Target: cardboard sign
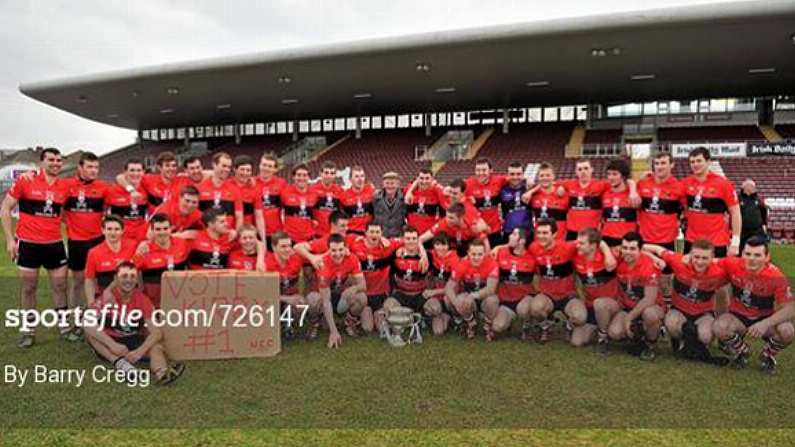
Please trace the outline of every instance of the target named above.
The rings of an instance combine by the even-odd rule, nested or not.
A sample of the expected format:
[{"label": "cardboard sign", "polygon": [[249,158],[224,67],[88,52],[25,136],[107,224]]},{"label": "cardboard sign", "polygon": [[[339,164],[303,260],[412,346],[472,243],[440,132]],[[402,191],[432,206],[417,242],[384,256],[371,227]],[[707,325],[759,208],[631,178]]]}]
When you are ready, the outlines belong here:
[{"label": "cardboard sign", "polygon": [[279,278],[277,273],[261,273],[225,270],[221,271],[173,271],[164,273],[161,282],[161,307],[163,311],[160,327],[164,334],[164,346],[169,358],[175,360],[222,359],[272,356],[281,351],[280,333]]}]

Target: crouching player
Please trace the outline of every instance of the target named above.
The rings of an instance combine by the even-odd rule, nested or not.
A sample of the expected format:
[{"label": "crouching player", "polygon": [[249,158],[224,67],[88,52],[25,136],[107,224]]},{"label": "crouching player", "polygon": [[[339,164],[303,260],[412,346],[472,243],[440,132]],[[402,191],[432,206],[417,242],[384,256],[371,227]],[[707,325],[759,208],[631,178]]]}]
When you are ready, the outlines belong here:
[{"label": "crouching player", "polygon": [[[342,339],[337,329],[334,319],[334,313],[345,316],[345,322],[346,332],[351,336],[356,336],[361,323],[360,316],[367,304],[366,287],[365,281],[358,258],[347,250],[345,239],[342,235],[333,234],[328,238],[329,252],[322,258],[322,268],[318,273],[319,291],[307,294],[307,301],[311,309],[320,308],[330,331],[328,343],[328,348],[336,348],[341,345]],[[319,318],[311,316],[308,338],[316,338],[320,323]]]},{"label": "crouching player", "polygon": [[733,357],[736,365],[742,367],[747,365],[750,355],[750,347],[744,340],[745,336],[764,339],[766,344],[761,354],[761,367],[766,373],[774,374],[777,366],[776,355],[792,343],[795,333],[792,321],[795,314],[795,305],[788,280],[780,270],[770,262],[769,249],[765,240],[760,237],[752,237],[747,241],[742,254],[742,258],[731,257],[720,260],[721,266],[726,270],[731,282],[731,295],[728,312],[719,316],[714,325],[715,334],[719,339],[722,350]]},{"label": "crouching player", "polygon": [[[290,312],[291,318],[286,319],[282,328],[282,334],[285,339],[291,339],[293,335],[291,320],[299,320],[304,314],[307,304],[306,300],[299,292],[298,282],[301,271],[306,262],[302,257],[293,250],[292,241],[284,231],[277,231],[270,236],[273,251],[266,254],[265,259],[265,270],[269,272],[277,272],[279,276],[280,302],[282,306],[290,306]],[[319,315],[321,311],[318,301],[314,307],[306,311],[312,315]],[[241,229],[241,245],[243,245],[248,227],[244,225]],[[234,263],[236,258],[234,251],[230,258],[230,262]],[[248,231],[254,230],[252,226]]]},{"label": "crouching player", "polygon": [[574,346],[583,346],[591,341],[596,333],[596,344],[593,350],[603,355],[608,353],[608,330],[611,320],[621,309],[621,305],[618,300],[619,293],[615,270],[617,262],[608,244],[601,239],[601,235],[595,228],[586,228],[578,232],[577,241],[577,255],[574,260],[575,269],[582,285],[587,311],[586,324],[573,330],[571,342]]},{"label": "crouching player", "polygon": [[428,260],[421,250],[418,231],[411,227],[406,227],[403,231],[403,247],[399,248],[395,254],[391,267],[391,281],[393,285],[391,296],[384,301],[383,310],[377,320],[379,325],[379,332],[385,331],[385,313],[393,307],[402,306],[410,308],[415,312],[422,312],[426,303],[422,293],[426,288],[426,275],[428,268]]},{"label": "crouching player", "polygon": [[[149,298],[138,289],[138,272],[133,262],[125,261],[118,265],[113,287],[109,289],[100,297],[95,300],[93,306],[97,311],[106,313],[104,327],[90,326],[85,328],[86,339],[100,357],[112,363],[115,368],[129,374],[133,374],[139,361],[147,361],[159,384],[164,385],[173,382],[184,372],[184,364],[178,363],[169,366],[162,343],[162,331],[153,324],[152,316],[154,307]],[[142,316],[138,321],[126,321],[134,311]],[[116,321],[123,316],[124,321]],[[115,321],[112,327],[108,324]]]},{"label": "crouching player", "polygon": [[508,244],[495,248],[494,254],[499,270],[499,283],[496,296],[490,296],[483,302],[483,312],[485,316],[485,325],[486,338],[489,342],[497,335],[509,330],[513,321],[518,315],[523,323],[523,327],[528,327],[530,319],[530,304],[535,291],[533,285],[533,278],[536,268],[536,262],[528,250],[528,238],[527,231],[523,228],[516,228],[508,235]]},{"label": "crouching player", "polygon": [[649,255],[641,251],[643,244],[641,237],[635,232],[630,232],[623,237],[620,249],[621,259],[616,269],[616,274],[620,289],[620,296],[624,310],[616,314],[612,321],[608,330],[609,335],[612,340],[621,340],[628,338],[638,341],[639,355],[642,360],[653,360],[656,356],[655,347],[665,314],[662,307],[662,296],[659,290],[659,282],[660,272]]},{"label": "crouching player", "polygon": [[452,302],[446,301],[445,288],[455,266],[459,264],[460,260],[456,251],[451,249],[448,238],[446,233],[441,233],[433,238],[430,265],[430,270],[427,280],[427,287],[422,294],[425,299],[423,310],[425,315],[431,318],[431,325],[434,335],[443,335],[447,330],[452,317],[444,309],[452,309]]},{"label": "crouching player", "polygon": [[445,288],[446,297],[452,305],[452,312],[463,320],[464,335],[470,339],[475,337],[477,322],[474,314],[482,308],[483,301],[494,295],[498,284],[499,271],[496,262],[487,252],[486,242],[481,239],[475,239],[469,243],[468,255],[455,267]]},{"label": "crouching player", "polygon": [[[686,344],[700,343],[702,346],[689,346],[688,350],[698,350],[705,353],[713,340],[713,326],[715,319],[716,292],[729,282],[725,271],[714,259],[714,245],[710,242],[702,239],[694,242],[686,263],[683,254],[673,252],[659,245],[645,244],[643,249],[663,259],[673,274],[673,281],[671,301],[672,308],[666,313],[665,326],[668,331],[675,354],[684,349]],[[695,328],[696,339],[683,336],[683,331],[690,333]]]}]

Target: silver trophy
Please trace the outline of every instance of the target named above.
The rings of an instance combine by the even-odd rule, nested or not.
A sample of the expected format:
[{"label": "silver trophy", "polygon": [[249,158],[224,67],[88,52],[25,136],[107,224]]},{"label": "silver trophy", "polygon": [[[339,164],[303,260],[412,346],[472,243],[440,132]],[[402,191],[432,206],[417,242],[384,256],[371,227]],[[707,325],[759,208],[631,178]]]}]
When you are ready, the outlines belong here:
[{"label": "silver trophy", "polygon": [[[392,347],[402,347],[409,343],[422,343],[422,338],[420,328],[421,315],[406,307],[399,306],[386,310],[386,324],[381,335]],[[403,337],[404,331],[408,328],[410,328],[409,334],[406,342]]]}]

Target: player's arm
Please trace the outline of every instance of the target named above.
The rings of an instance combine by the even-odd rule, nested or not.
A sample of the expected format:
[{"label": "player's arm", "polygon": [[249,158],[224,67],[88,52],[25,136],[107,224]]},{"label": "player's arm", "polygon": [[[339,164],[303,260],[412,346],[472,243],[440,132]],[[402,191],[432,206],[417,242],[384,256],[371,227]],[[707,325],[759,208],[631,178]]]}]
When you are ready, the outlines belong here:
[{"label": "player's arm", "polygon": [[450,277],[444,289],[444,294],[451,302],[455,299],[458,282]]},{"label": "player's arm", "polygon": [[718,316],[728,312],[730,302],[730,298],[732,295],[731,284],[727,284],[714,292],[715,302],[714,307],[715,315]]},{"label": "player's arm", "polygon": [[199,232],[198,230],[184,230],[180,232],[172,233],[172,236],[182,239],[191,240],[196,238]]},{"label": "player's arm", "polygon": [[255,209],[254,213],[255,225],[262,241],[265,241],[267,236],[263,209]]},{"label": "player's arm", "polygon": [[490,276],[486,282],[486,286],[478,291],[472,293],[472,297],[477,300],[481,300],[493,295],[496,294],[497,287],[498,283],[498,277]]},{"label": "player's arm", "polygon": [[655,244],[647,243],[643,245],[642,250],[646,251],[647,253],[661,258],[667,250],[666,248]]},{"label": "player's arm", "polygon": [[162,338],[162,330],[156,325],[155,325],[151,318],[146,319],[145,324],[148,334],[143,343],[136,349],[128,353],[125,357],[129,362],[134,364],[147,354]]},{"label": "player's arm", "polygon": [[322,309],[327,325],[329,328],[329,336],[328,347],[331,348],[338,347],[341,343],[341,338],[334,320],[334,312],[332,308],[330,288],[326,286],[319,289],[319,293],[321,302]]},{"label": "player's arm", "polygon": [[7,194],[0,206],[0,219],[5,236],[6,242],[6,250],[10,259],[14,260],[17,256],[17,245],[15,240],[12,219],[12,210],[18,205],[18,200],[9,194]]},{"label": "player's arm", "polygon": [[735,204],[729,208],[732,236],[729,249],[729,255],[737,256],[739,253],[740,238],[742,227],[742,219],[741,210],[739,204]]},{"label": "player's arm", "polygon": [[411,205],[413,201],[413,193],[416,188],[418,185],[419,181],[419,177],[417,177],[411,184],[407,190],[404,195],[404,201],[407,205]]},{"label": "player's arm", "polygon": [[302,242],[295,245],[294,248],[295,252],[297,253],[312,265],[315,270],[320,270],[323,264],[322,260],[322,256],[314,254],[311,251],[310,242]]},{"label": "player's arm", "polygon": [[366,282],[363,273],[360,273],[352,275],[353,284],[346,289],[352,291],[348,293],[366,293]]},{"label": "player's arm", "polygon": [[615,270],[618,262],[611,249],[604,241],[600,241],[599,249],[600,249],[604,257],[605,270],[610,271],[608,272]]},{"label": "player's arm", "polygon": [[434,237],[434,233],[433,233],[432,229],[429,229],[419,237],[420,246],[421,245],[430,240]]},{"label": "player's arm", "polygon": [[[118,342],[94,325],[85,325],[83,328],[84,332],[89,336],[93,338],[108,348],[113,355],[120,357],[126,356],[129,352],[128,348],[124,345]],[[98,314],[97,318],[99,319],[101,314]]]},{"label": "player's arm", "polygon": [[782,277],[775,280],[774,288],[774,294],[776,302],[776,309],[773,314],[749,327],[747,334],[757,338],[764,336],[773,328],[784,322],[791,322],[795,316],[795,302],[792,295],[789,279]]},{"label": "player's arm", "polygon": [[636,182],[632,179],[625,180],[629,190],[629,201],[630,205],[634,208],[638,208],[641,204],[642,201],[637,190],[637,186]]},{"label": "player's arm", "polygon": [[84,280],[84,290],[86,298],[87,304],[89,306],[93,304],[94,299],[96,292],[96,288],[97,284],[95,278],[90,278],[86,277]]},{"label": "player's arm", "polygon": [[644,287],[644,297],[635,306],[631,311],[629,311],[625,320],[627,326],[628,328],[633,320],[641,316],[644,310],[649,307],[655,305],[659,291],[659,287],[656,282],[653,284],[649,284]]},{"label": "player's arm", "polygon": [[539,183],[531,188],[523,194],[522,193],[521,199],[525,204],[529,204],[532,200],[532,196],[542,187]]}]

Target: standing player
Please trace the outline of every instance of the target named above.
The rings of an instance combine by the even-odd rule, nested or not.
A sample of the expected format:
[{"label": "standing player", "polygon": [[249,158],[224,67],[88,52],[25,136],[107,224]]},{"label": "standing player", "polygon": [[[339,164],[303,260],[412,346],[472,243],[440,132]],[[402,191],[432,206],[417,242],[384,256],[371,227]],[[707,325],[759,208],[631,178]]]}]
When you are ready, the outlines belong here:
[{"label": "standing player", "polygon": [[191,239],[195,238],[197,233],[205,227],[202,221],[202,213],[198,210],[199,198],[199,191],[193,186],[188,185],[183,187],[178,196],[178,200],[172,199],[155,209],[154,215],[159,214],[163,214],[168,217],[173,235],[185,239]]},{"label": "standing player", "polygon": [[195,186],[197,189],[205,178],[202,163],[200,158],[196,156],[191,156],[183,161],[184,173],[176,176],[171,183],[171,190],[168,195],[168,198],[177,196],[184,186]]},{"label": "standing player", "polygon": [[475,206],[480,213],[481,218],[485,221],[488,226],[487,233],[490,246],[494,247],[502,243],[502,217],[500,209],[501,191],[506,182],[505,176],[499,175],[494,175],[491,162],[485,158],[480,158],[475,163],[475,175],[466,180],[466,195],[474,200]]},{"label": "standing player", "polygon": [[336,182],[337,167],[335,163],[331,161],[326,161],[321,165],[320,180],[311,186],[310,189],[317,197],[317,202],[316,206],[313,210],[313,218],[317,222],[316,235],[321,236],[327,235],[330,231],[329,216],[335,211],[341,210],[341,200],[343,196],[343,189]]},{"label": "standing player", "polygon": [[577,253],[577,248],[575,242],[560,241],[556,236],[557,229],[556,222],[550,219],[538,221],[536,227],[536,240],[530,245],[530,253],[535,259],[539,276],[538,293],[532,300],[530,304],[530,315],[535,321],[540,322],[541,333],[538,341],[545,344],[549,339],[550,317],[556,312],[561,312],[568,317],[567,328],[570,332],[586,323],[587,311],[585,305],[576,295],[573,261]]},{"label": "standing player", "polygon": [[502,242],[507,243],[514,229],[522,229],[527,234],[529,242],[532,242],[532,231],[530,210],[522,198],[527,191],[527,183],[524,177],[524,171],[521,163],[513,162],[508,167],[507,183],[502,188],[500,192],[500,204],[502,212],[503,225],[502,230]]},{"label": "standing player", "polygon": [[167,216],[163,214],[155,214],[149,221],[150,231],[152,235],[152,240],[146,242],[146,248],[145,253],[136,253],[134,260],[136,267],[140,272],[145,294],[150,297],[155,307],[160,309],[161,301],[161,282],[162,274],[167,271],[177,271],[186,269],[190,252],[190,242],[175,236],[170,222]]},{"label": "standing player", "polygon": [[608,348],[608,330],[611,320],[621,309],[621,305],[618,300],[619,293],[617,280],[614,272],[617,262],[609,246],[601,240],[601,234],[594,228],[588,228],[578,232],[577,245],[577,255],[574,259],[574,266],[581,283],[587,311],[586,324],[572,332],[572,345],[577,346],[583,346],[591,341],[596,332],[596,340],[595,351],[602,354],[607,354]]},{"label": "standing player", "polygon": [[229,254],[234,246],[234,239],[228,226],[227,216],[220,210],[211,208],[203,212],[203,222],[206,228],[198,233],[195,239],[191,240],[188,262],[189,269],[193,270],[200,269],[210,269],[215,270],[227,268]]},{"label": "standing player", "polygon": [[791,344],[795,335],[793,320],[795,316],[795,305],[788,278],[775,266],[770,262],[769,248],[764,238],[755,235],[747,241],[741,258],[731,257],[721,260],[720,264],[726,271],[730,279],[732,291],[729,306],[729,312],[719,316],[714,324],[715,335],[720,341],[721,349],[734,357],[735,364],[741,367],[747,365],[750,355],[750,346],[743,340],[746,336],[765,339],[765,346],[760,356],[762,369],[771,374],[775,373],[777,365],[776,357],[779,352]]},{"label": "standing player", "polygon": [[419,172],[417,179],[408,187],[405,193],[404,199],[407,205],[407,215],[406,220],[408,225],[416,229],[419,235],[422,235],[436,224],[439,218],[441,204],[445,199],[442,189],[434,181],[431,170],[423,167]]},{"label": "standing player", "polygon": [[261,206],[263,213],[264,225],[265,233],[260,233],[260,238],[268,243],[268,248],[271,248],[272,239],[266,236],[282,230],[281,192],[287,187],[287,182],[282,178],[275,175],[278,169],[276,156],[271,153],[266,153],[261,156],[259,167],[259,175],[255,184],[256,190],[261,202]]},{"label": "standing player", "polygon": [[[153,214],[155,209],[169,199],[172,192],[174,192],[174,186],[180,177],[177,176],[178,169],[176,156],[171,152],[166,151],[159,154],[156,161],[159,171],[157,174],[149,173],[144,173],[140,183],[147,195],[148,203],[148,214]],[[125,173],[119,173],[116,177],[116,183],[127,189],[128,186],[133,186],[126,179]]]},{"label": "standing player", "polygon": [[232,166],[232,159],[230,155],[224,152],[219,152],[213,155],[213,167],[212,174],[196,186],[199,192],[199,209],[203,212],[209,209],[215,209],[223,212],[226,217],[229,229],[235,230],[244,223],[242,198],[238,187],[230,177]]},{"label": "standing player", "polygon": [[445,217],[447,211],[455,204],[460,203],[464,208],[464,221],[473,233],[488,233],[490,227],[481,216],[480,213],[474,205],[471,197],[465,195],[467,188],[465,181],[461,179],[457,179],[452,181],[448,187],[444,191],[446,195],[441,205],[440,213],[440,217]]},{"label": "standing player", "polygon": [[483,233],[473,233],[472,226],[467,224],[465,206],[461,203],[455,203],[447,209],[445,217],[427,231],[420,237],[420,241],[423,243],[442,233],[446,233],[450,239],[449,240],[451,247],[458,252],[459,256],[465,256],[468,252],[468,247],[472,241],[483,239],[487,236]]},{"label": "standing player", "polygon": [[463,321],[464,335],[470,339],[475,338],[477,322],[475,314],[482,306],[482,302],[495,294],[499,279],[499,269],[497,263],[487,252],[488,248],[485,240],[478,240],[471,241],[468,250],[468,255],[455,267],[445,288],[446,299],[452,304],[451,310]]},{"label": "standing player", "polygon": [[103,217],[102,224],[103,242],[88,251],[85,270],[84,292],[89,306],[111,283],[115,274],[117,266],[122,262],[132,260],[137,246],[136,242],[130,239],[123,238],[124,224],[120,217],[113,215]]},{"label": "standing player", "polygon": [[355,234],[364,235],[368,224],[373,220],[373,198],[375,191],[373,185],[366,181],[364,168],[360,166],[353,166],[351,169],[351,186],[343,192],[341,199],[341,205],[346,212],[350,216],[349,231]]},{"label": "standing player", "polygon": [[539,183],[523,196],[523,200],[529,201],[532,211],[534,219],[536,223],[544,219],[551,219],[555,221],[558,229],[556,235],[559,240],[565,240],[567,231],[566,224],[569,200],[567,197],[558,195],[555,185],[555,174],[554,167],[550,164],[545,162],[540,164],[537,176]]},{"label": "standing player", "polygon": [[184,365],[180,363],[169,365],[162,343],[163,335],[158,325],[154,324],[152,318],[154,307],[150,299],[137,288],[138,274],[137,270],[131,262],[127,261],[119,265],[115,280],[115,285],[108,294],[104,295],[94,303],[94,309],[100,312],[109,312],[104,321],[108,323],[138,315],[139,317],[129,325],[120,323],[105,327],[91,326],[85,328],[88,342],[99,356],[112,363],[115,369],[131,375],[136,369],[136,363],[148,357],[150,367],[160,385],[166,385],[177,379],[184,370]]},{"label": "standing player", "polygon": [[106,189],[105,202],[109,214],[114,214],[124,219],[124,237],[138,241],[146,240],[147,226],[145,216],[148,200],[146,191],[142,187],[141,182],[144,172],[144,163],[139,159],[128,159],[125,164],[124,179],[124,187],[118,184]]},{"label": "standing player", "polygon": [[[109,185],[97,179],[99,171],[99,158],[91,152],[83,152],[80,157],[77,168],[77,176],[64,180],[68,185],[69,191],[64,212],[64,219],[67,231],[67,243],[68,265],[72,278],[72,282],[68,297],[68,304],[70,308],[75,308],[85,301],[94,298],[87,296],[82,300],[85,291],[84,280],[84,271],[89,250],[103,242],[102,227],[102,222],[105,200],[105,192]],[[82,329],[77,327],[72,330],[78,335],[82,334]]]},{"label": "standing player", "polygon": [[682,329],[686,323],[694,324],[700,341],[707,349],[712,342],[714,317],[716,309],[716,292],[728,283],[728,278],[724,269],[714,261],[714,246],[707,240],[698,240],[693,243],[689,256],[689,262],[685,262],[681,253],[677,253],[660,246],[645,243],[643,249],[661,258],[673,271],[672,307],[666,314],[665,325],[670,335],[673,347],[676,351],[681,347]]},{"label": "standing player", "polygon": [[[689,159],[692,175],[682,180],[682,184],[686,200],[685,217],[687,224],[687,230],[685,236],[685,253],[689,252],[694,241],[700,239],[709,240],[715,247],[715,256],[721,258],[730,255],[736,257],[739,253],[740,238],[742,225],[741,214],[736,192],[731,182],[725,178],[710,171],[710,162],[711,156],[709,150],[703,147],[698,147],[690,152]],[[727,221],[728,213],[731,230]]]},{"label": "standing player", "polygon": [[530,322],[530,304],[535,291],[533,284],[533,279],[536,268],[536,262],[528,250],[529,243],[526,228],[514,228],[509,237],[507,244],[496,248],[494,254],[499,270],[499,283],[496,296],[488,297],[483,304],[483,311],[486,317],[486,338],[490,341],[497,335],[509,330],[513,321],[518,315],[525,327]]},{"label": "standing player", "polygon": [[602,204],[601,195],[609,189],[609,184],[602,180],[594,179],[592,165],[588,159],[578,159],[575,166],[577,179],[562,181],[557,193],[563,192],[569,199],[569,208],[566,227],[567,231],[566,240],[575,240],[579,231],[588,228],[599,228],[602,214]]},{"label": "standing player", "polygon": [[606,177],[609,188],[602,194],[602,229],[601,233],[602,239],[608,246],[613,247],[619,246],[624,235],[628,233],[637,231],[637,207],[632,205],[630,199],[630,191],[627,183],[630,173],[630,168],[626,161],[620,159],[610,160],[606,168]]},{"label": "standing player", "polygon": [[662,302],[658,284],[660,273],[652,260],[646,253],[642,252],[643,242],[639,234],[632,232],[624,236],[620,250],[621,259],[616,269],[620,290],[620,297],[624,310],[620,312],[614,317],[608,330],[610,338],[614,340],[621,340],[625,338],[639,338],[643,335],[643,343],[639,355],[642,360],[653,360],[656,356],[655,347],[665,313],[662,307]]},{"label": "standing player", "polygon": [[460,262],[459,256],[455,250],[450,249],[449,239],[446,233],[440,233],[431,240],[432,249],[427,284],[428,288],[423,293],[425,303],[423,308],[425,315],[430,316],[432,330],[435,335],[445,334],[451,318],[445,309],[452,309],[452,302],[446,300],[445,293],[445,288],[453,270]]},{"label": "standing player", "polygon": [[342,236],[346,242],[346,246],[350,247],[358,237],[356,235],[348,234],[348,225],[349,219],[347,215],[344,211],[335,211],[329,217],[330,229],[330,233],[307,242],[297,243],[294,250],[307,261],[317,271],[322,270],[323,256],[329,251],[329,240],[330,236],[336,234]]},{"label": "standing player", "polygon": [[312,211],[315,207],[317,202],[317,195],[309,189],[308,183],[309,177],[309,169],[304,165],[299,165],[294,167],[292,172],[293,178],[293,184],[285,187],[281,193],[280,199],[283,210],[283,217],[284,229],[293,241],[295,243],[305,242],[311,239],[315,233],[315,222],[312,217]]},{"label": "standing player", "polygon": [[239,191],[243,209],[243,224],[254,225],[257,230],[258,234],[265,234],[265,226],[261,201],[256,187],[256,180],[252,177],[253,171],[253,161],[248,155],[240,155],[234,158],[234,178],[233,182]]},{"label": "standing player", "polygon": [[[15,182],[4,199],[0,208],[0,218],[6,238],[6,248],[9,258],[17,263],[21,283],[21,309],[35,309],[39,267],[44,267],[48,273],[54,306],[58,312],[66,312],[67,299],[66,292],[66,270],[67,258],[61,234],[61,213],[68,196],[68,183],[58,179],[63,163],[61,154],[57,149],[47,148],[40,153],[40,168],[31,181],[21,177]],[[22,331],[17,347],[28,348],[35,344],[34,331]],[[60,327],[61,337],[69,341],[78,341],[79,337],[67,327]],[[14,234],[11,212],[19,204],[19,217]]]},{"label": "standing player", "polygon": [[[340,235],[336,234],[329,237],[329,253],[324,257],[322,270],[318,273],[319,283],[319,292],[309,292],[307,301],[311,309],[321,308],[330,332],[327,347],[336,348],[340,346],[342,341],[334,320],[334,312],[345,316],[346,333],[351,336],[357,336],[360,322],[360,316],[367,303],[365,279],[361,271],[359,260],[352,254],[348,254],[345,239]],[[315,318],[310,319],[309,338],[315,338],[320,322]]]}]

